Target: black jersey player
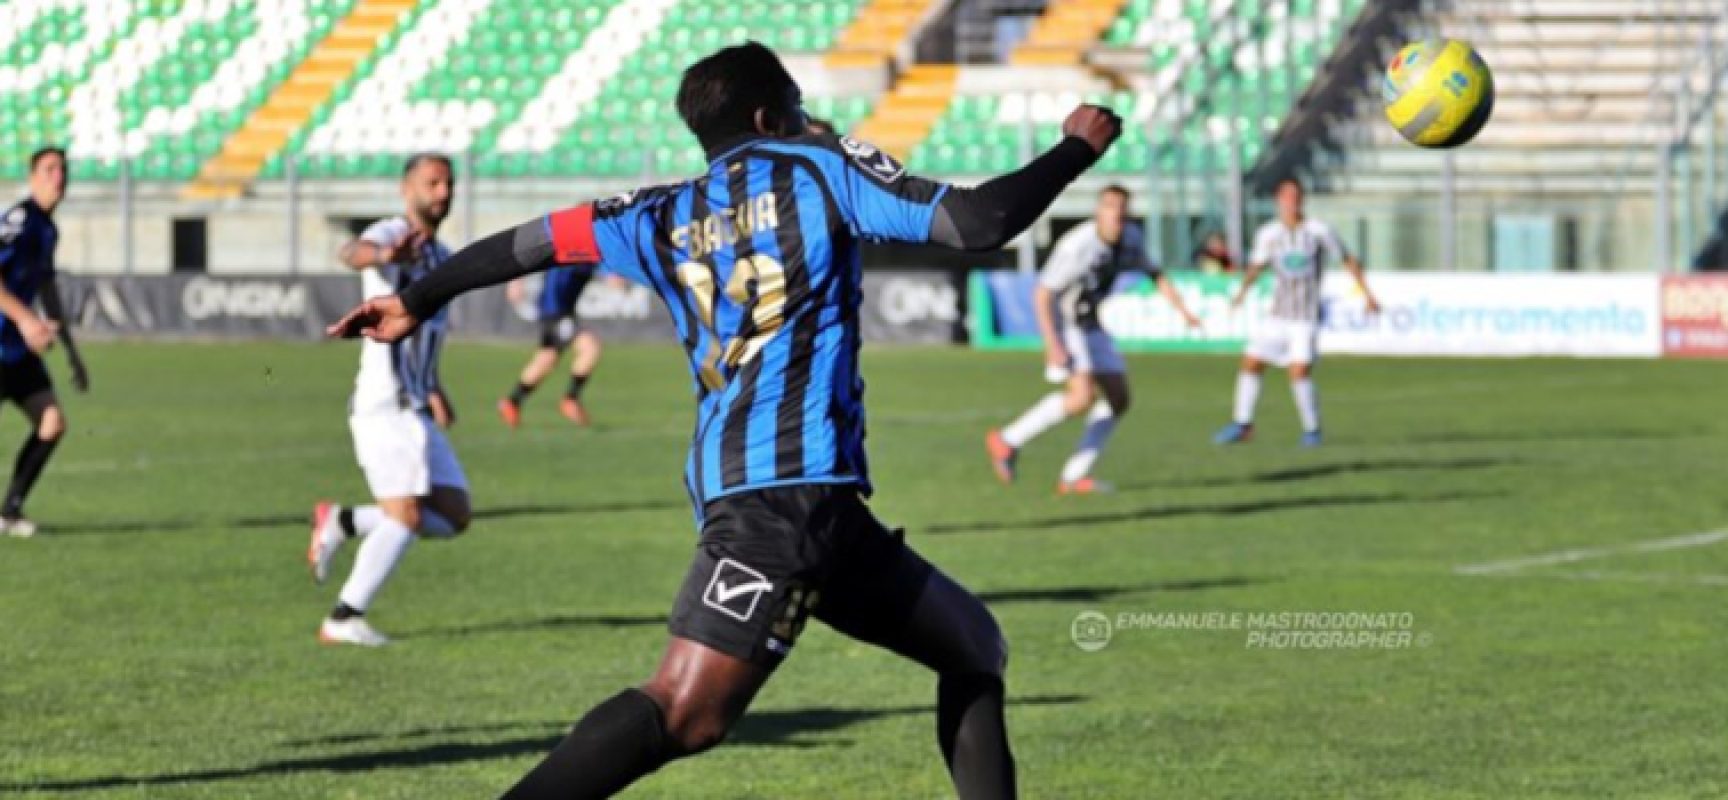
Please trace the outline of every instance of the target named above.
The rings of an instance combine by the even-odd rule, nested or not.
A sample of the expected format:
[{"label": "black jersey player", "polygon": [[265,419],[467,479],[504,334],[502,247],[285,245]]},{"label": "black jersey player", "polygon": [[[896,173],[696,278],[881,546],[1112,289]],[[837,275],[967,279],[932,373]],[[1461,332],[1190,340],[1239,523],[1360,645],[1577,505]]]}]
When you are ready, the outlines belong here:
[{"label": "black jersey player", "polygon": [[[74,388],[81,392],[88,388],[88,375],[65,318],[56,283],[55,254],[59,233],[51,216],[65,196],[68,180],[66,153],[61,148],[47,147],[33,153],[29,163],[29,196],[0,215],[0,327],[0,399],[16,404],[29,420],[30,430],[15,460],[11,478],[0,512],[0,525],[6,533],[20,538],[35,535],[38,527],[23,514],[24,503],[66,429],[66,420],[40,353],[52,346],[57,333],[70,361]],[[33,307],[39,301],[44,314],[38,315]]]},{"label": "black jersey player", "polygon": [[859,354],[860,247],[875,240],[926,243],[967,250],[994,250],[1024,229],[1120,135],[1121,121],[1107,109],[1082,105],[1063,123],[1064,140],[1024,168],[968,190],[910,176],[891,156],[855,139],[807,133],[800,89],[770,50],[753,43],[716,52],[686,70],[677,97],[678,112],[707,152],[710,168],[699,178],[570,208],[482,239],[399,296],[368,301],[331,327],[331,333],[395,341],[462,292],[562,264],[590,263],[651,288],[667,303],[689,359],[698,418],[685,476],[701,528],[695,555],[670,618],[670,640],[656,675],[592,708],[555,750],[505,795],[514,799],[607,797],[670,761],[717,745],[793,647],[807,617],[927,666],[937,674],[937,739],[961,798],[1014,797],[1015,777],[1003,716],[1006,645],[995,620],[980,600],[926,561],[870,513]]}]

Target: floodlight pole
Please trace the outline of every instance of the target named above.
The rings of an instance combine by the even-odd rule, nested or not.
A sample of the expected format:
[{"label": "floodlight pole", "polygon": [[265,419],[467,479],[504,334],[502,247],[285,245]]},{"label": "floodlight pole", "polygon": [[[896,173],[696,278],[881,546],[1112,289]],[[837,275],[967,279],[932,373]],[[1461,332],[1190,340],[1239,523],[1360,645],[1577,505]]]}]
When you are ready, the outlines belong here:
[{"label": "floodlight pole", "polygon": [[1456,245],[1457,237],[1457,195],[1456,184],[1457,180],[1455,151],[1445,150],[1442,158],[1440,225],[1440,246],[1442,269],[1449,272],[1458,270]]},{"label": "floodlight pole", "polygon": [[296,153],[291,151],[283,154],[283,167],[286,186],[286,194],[288,229],[288,267],[290,274],[299,274],[301,265],[300,177],[298,171],[298,158]]},{"label": "floodlight pole", "polygon": [[1244,217],[1243,167],[1240,149],[1239,132],[1235,125],[1231,125],[1226,140],[1228,151],[1227,165],[1228,173],[1225,226],[1229,253],[1238,254],[1243,253],[1244,239],[1243,221]]},{"label": "floodlight pole", "polygon": [[130,154],[122,156],[120,163],[120,201],[122,262],[125,274],[130,275],[134,272],[135,263],[134,258],[133,222],[134,212],[134,188]]},{"label": "floodlight pole", "polygon": [[1655,213],[1655,269],[1664,273],[1671,271],[1673,246],[1672,239],[1672,229],[1673,216],[1671,190],[1672,186],[1671,143],[1664,141],[1657,144],[1656,204]]}]

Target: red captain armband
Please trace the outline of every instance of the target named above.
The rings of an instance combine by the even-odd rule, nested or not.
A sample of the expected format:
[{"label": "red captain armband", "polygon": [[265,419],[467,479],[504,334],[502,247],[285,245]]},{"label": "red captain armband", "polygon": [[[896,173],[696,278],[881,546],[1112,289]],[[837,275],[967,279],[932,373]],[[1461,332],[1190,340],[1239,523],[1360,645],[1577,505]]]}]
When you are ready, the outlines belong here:
[{"label": "red captain armband", "polygon": [[586,263],[598,263],[601,259],[593,228],[594,209],[591,202],[582,205],[552,213],[548,217],[548,226],[553,248],[554,261],[561,264]]}]

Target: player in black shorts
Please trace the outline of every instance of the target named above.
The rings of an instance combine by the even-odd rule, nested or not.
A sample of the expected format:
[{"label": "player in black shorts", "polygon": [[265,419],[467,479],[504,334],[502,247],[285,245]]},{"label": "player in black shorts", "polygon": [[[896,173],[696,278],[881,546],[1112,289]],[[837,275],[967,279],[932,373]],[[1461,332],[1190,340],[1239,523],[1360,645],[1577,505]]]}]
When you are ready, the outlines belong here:
[{"label": "player in black shorts", "polygon": [[[576,425],[587,426],[591,419],[581,400],[581,394],[600,359],[602,346],[599,336],[582,326],[577,310],[580,297],[595,274],[595,269],[587,264],[550,270],[545,273],[542,289],[537,303],[538,317],[542,330],[538,349],[523,369],[518,382],[509,395],[498,402],[500,418],[512,429],[520,425],[521,405],[553,369],[562,353],[574,344],[569,385],[560,401],[560,414]],[[512,291],[520,286],[520,282],[512,282]]]},{"label": "player in black shorts", "polygon": [[853,138],[807,134],[800,89],[771,51],[752,43],[713,53],[684,72],[677,109],[708,155],[710,168],[701,178],[568,208],[477,241],[398,296],[369,300],[330,328],[331,334],[397,341],[460,293],[559,265],[592,264],[654,290],[668,306],[689,361],[698,419],[685,476],[701,527],[693,558],[670,618],[670,641],[654,677],[595,706],[548,756],[504,796],[512,800],[607,798],[658,767],[717,745],[793,648],[807,617],[926,666],[937,674],[937,740],[960,798],[1014,798],[1017,783],[1004,720],[1006,642],[985,604],[912,550],[900,534],[877,521],[864,502],[871,489],[864,446],[863,382],[859,373],[861,276],[860,247],[868,241],[900,241],[976,251],[994,250],[1025,229],[1120,136],[1121,120],[1106,109],[1082,105],[1063,122],[1064,140],[1023,168],[969,190],[911,176],[888,154]]},{"label": "player in black shorts", "polygon": [[[13,471],[0,512],[0,526],[9,536],[28,537],[37,534],[37,526],[24,515],[23,505],[66,429],[66,421],[40,353],[52,346],[57,333],[68,354],[74,386],[80,393],[88,389],[88,373],[74,343],[56,285],[54,257],[58,234],[51,215],[65,196],[68,181],[65,151],[52,146],[34,152],[30,158],[29,197],[0,215],[0,398],[19,407],[32,425],[15,460]],[[39,298],[45,315],[38,316],[33,307]]]}]

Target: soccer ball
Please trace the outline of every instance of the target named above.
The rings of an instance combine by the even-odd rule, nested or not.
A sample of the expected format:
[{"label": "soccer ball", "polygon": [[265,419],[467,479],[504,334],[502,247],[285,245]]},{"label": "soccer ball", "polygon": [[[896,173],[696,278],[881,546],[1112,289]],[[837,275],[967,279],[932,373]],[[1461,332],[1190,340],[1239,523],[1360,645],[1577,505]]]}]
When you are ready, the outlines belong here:
[{"label": "soccer ball", "polygon": [[1388,66],[1382,87],[1386,118],[1405,139],[1419,146],[1433,148],[1450,148],[1466,144],[1483,128],[1492,113],[1494,94],[1493,76],[1487,65],[1468,43],[1456,40],[1436,39],[1409,44],[1402,48]]}]

